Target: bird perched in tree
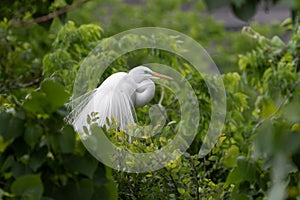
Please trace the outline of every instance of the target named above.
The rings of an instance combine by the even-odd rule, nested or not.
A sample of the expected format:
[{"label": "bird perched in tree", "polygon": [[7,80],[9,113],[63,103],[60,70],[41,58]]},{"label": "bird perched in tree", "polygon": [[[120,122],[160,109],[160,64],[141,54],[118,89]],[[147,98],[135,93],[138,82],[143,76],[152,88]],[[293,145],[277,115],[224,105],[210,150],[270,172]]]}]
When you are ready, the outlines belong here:
[{"label": "bird perched in tree", "polygon": [[115,73],[108,77],[99,87],[94,90],[86,97],[84,101],[78,104],[71,113],[73,113],[73,119],[72,123],[78,132],[84,132],[83,126],[87,126],[88,116],[95,115],[98,123],[101,127],[105,126],[108,128],[110,124],[112,118],[116,120],[117,124],[121,129],[125,130],[128,125],[134,124],[135,115],[134,108],[142,107],[151,101],[155,93],[155,85],[151,78],[160,78],[169,80],[173,79],[168,76],[154,72],[150,69],[144,66],[138,66],[129,71],[129,73],[121,72]]}]

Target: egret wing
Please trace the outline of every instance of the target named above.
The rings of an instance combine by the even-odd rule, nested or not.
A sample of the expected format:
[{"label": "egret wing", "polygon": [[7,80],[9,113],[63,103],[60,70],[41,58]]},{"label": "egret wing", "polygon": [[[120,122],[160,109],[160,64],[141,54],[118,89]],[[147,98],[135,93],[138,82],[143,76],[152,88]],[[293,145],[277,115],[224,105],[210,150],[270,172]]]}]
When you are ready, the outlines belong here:
[{"label": "egret wing", "polygon": [[72,123],[73,123],[74,119],[76,119],[81,112],[88,103],[92,98],[97,89],[95,89],[91,91],[74,99],[72,99],[67,103],[65,105],[67,108],[71,110],[67,116],[65,118],[67,122]]},{"label": "egret wing", "polygon": [[[111,76],[103,82],[101,86],[95,90],[92,94],[87,96],[82,104],[79,103],[77,108],[73,111],[75,115],[74,121],[72,122],[74,126],[77,131],[82,133],[84,130],[84,126],[89,130],[89,125],[90,121],[89,118],[93,120],[101,126],[105,126],[108,128],[111,124],[113,118],[121,129],[126,130],[127,126],[134,123],[134,119],[135,113],[134,111],[132,97],[134,94],[136,87],[135,83],[131,79],[126,73],[116,73]],[[106,124],[108,120],[109,124]]]}]

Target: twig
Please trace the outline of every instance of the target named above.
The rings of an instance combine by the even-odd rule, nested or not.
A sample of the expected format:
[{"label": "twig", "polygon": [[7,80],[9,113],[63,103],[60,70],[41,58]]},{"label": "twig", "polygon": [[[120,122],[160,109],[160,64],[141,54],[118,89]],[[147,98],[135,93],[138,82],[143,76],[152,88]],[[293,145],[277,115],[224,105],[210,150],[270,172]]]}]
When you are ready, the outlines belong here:
[{"label": "twig", "polygon": [[197,171],[196,167],[193,162],[195,161],[190,157],[189,159],[190,163],[191,163],[195,178],[196,182],[196,188],[197,186],[196,191],[196,199],[199,200],[200,200],[199,188],[200,188],[199,182],[199,178],[197,176]]},{"label": "twig", "polygon": [[5,86],[1,87],[0,89],[0,93],[5,91],[8,90],[13,89],[24,88],[31,87],[31,86],[39,84],[42,79],[40,78],[36,78],[38,79],[35,79],[27,83],[21,83],[17,85],[13,85],[8,88]]},{"label": "twig", "polygon": [[61,9],[48,14],[43,16],[38,17],[29,21],[22,21],[20,22],[13,20],[13,25],[17,27],[23,27],[32,25],[36,23],[40,23],[45,22],[58,16],[68,12],[75,9],[76,8],[80,6],[90,0],[79,0],[73,4],[66,7],[62,8]]},{"label": "twig", "polygon": [[265,118],[259,121],[255,126],[253,130],[257,129],[259,126],[267,120],[270,119],[278,113],[279,111],[284,105],[287,101],[293,94],[293,90],[300,84],[300,80],[298,80],[290,89],[290,93],[287,95],[285,97],[280,103],[276,110],[271,114]]},{"label": "twig", "polygon": [[179,195],[180,197],[180,194],[178,190],[178,186],[173,176],[172,175],[171,169],[170,172],[166,167],[162,168],[167,172],[169,173],[169,176],[174,187],[174,191],[178,197]]},{"label": "twig", "polygon": [[37,84],[40,83],[41,79],[39,78],[35,79],[30,82],[21,84],[18,85],[19,88],[24,88],[32,86]]}]

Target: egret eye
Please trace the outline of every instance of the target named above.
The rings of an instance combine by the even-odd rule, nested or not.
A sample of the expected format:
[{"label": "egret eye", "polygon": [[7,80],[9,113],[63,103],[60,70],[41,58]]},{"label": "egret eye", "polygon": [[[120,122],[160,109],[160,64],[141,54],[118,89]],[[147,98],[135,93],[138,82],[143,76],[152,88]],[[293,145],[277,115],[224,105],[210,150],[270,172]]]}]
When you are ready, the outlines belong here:
[{"label": "egret eye", "polygon": [[152,72],[145,70],[144,73],[147,74],[152,74]]}]

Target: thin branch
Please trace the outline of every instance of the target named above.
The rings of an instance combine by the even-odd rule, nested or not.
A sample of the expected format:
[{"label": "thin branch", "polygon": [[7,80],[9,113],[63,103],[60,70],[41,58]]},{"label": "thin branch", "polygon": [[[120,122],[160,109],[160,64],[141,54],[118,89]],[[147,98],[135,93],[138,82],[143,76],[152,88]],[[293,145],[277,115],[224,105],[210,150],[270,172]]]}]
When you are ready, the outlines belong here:
[{"label": "thin branch", "polygon": [[200,200],[200,196],[199,191],[200,186],[199,181],[200,181],[198,177],[197,178],[197,174],[198,176],[196,166],[194,165],[194,161],[190,156],[189,160],[192,166],[192,169],[195,177],[196,183],[196,188],[197,186],[196,191],[196,199],[199,200]]},{"label": "thin branch", "polygon": [[166,167],[162,168],[167,172],[169,173],[169,176],[174,187],[174,191],[179,198],[180,194],[178,190],[178,186],[173,176],[172,175],[171,169],[170,172]]},{"label": "thin branch", "polygon": [[61,9],[48,14],[47,15],[38,17],[29,21],[23,21],[19,22],[14,20],[13,21],[14,26],[19,27],[23,27],[32,25],[36,23],[40,23],[45,22],[59,16],[68,12],[75,9],[90,0],[79,0],[73,4],[68,6]]},{"label": "thin branch", "polygon": [[30,87],[36,85],[40,83],[42,79],[40,78],[36,78],[38,79],[35,79],[27,83],[21,83],[17,85],[13,85],[8,88],[5,86],[1,87],[0,89],[0,93],[5,91],[8,90],[21,88],[25,88]]},{"label": "thin branch", "polygon": [[267,117],[261,120],[255,125],[254,130],[256,129],[264,123],[265,121],[270,119],[277,114],[280,110],[285,104],[288,100],[293,94],[293,90],[300,84],[300,80],[298,81],[294,84],[292,86],[290,89],[290,93],[285,96],[285,97],[280,103],[276,110],[271,114]]},{"label": "thin branch", "polygon": [[20,88],[24,88],[39,84],[41,80],[41,78],[38,78],[31,81],[31,82],[20,84],[17,86]]}]

